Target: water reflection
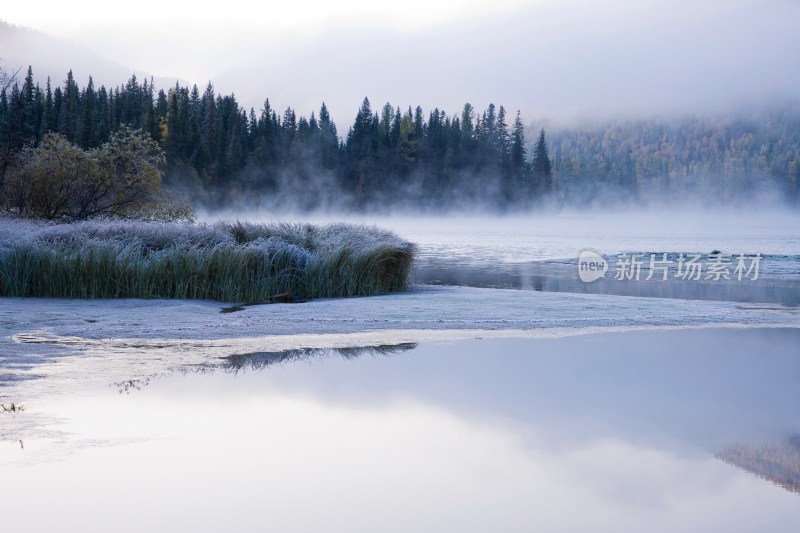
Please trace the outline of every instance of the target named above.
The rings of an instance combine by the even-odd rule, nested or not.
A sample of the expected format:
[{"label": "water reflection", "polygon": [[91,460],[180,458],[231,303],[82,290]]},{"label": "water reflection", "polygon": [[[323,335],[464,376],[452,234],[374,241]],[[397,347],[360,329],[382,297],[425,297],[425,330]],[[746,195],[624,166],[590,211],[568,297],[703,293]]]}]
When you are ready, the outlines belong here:
[{"label": "water reflection", "polygon": [[[0,486],[0,501],[14,501],[3,521],[13,529],[102,531],[102,520],[125,515],[131,530],[226,530],[233,515],[239,530],[281,529],[291,531],[339,530],[344,531],[710,531],[786,530],[800,526],[798,497],[724,461],[758,474],[731,450],[762,466],[785,449],[773,445],[774,452],[746,455],[764,443],[795,443],[799,427],[800,329],[629,332],[550,339],[501,339],[409,344],[347,350],[256,352],[223,357],[215,367],[189,367],[180,372],[114,384],[131,395],[103,389],[56,399],[38,409],[59,418],[64,437],[57,441],[25,440],[25,449],[0,447],[0,463],[6,484]],[[53,461],[52,449],[73,448]],[[80,502],[93,501],[91,514]],[[53,513],[36,513],[44,505]]]},{"label": "water reflection", "polygon": [[145,377],[147,378],[131,379],[113,383],[112,386],[118,389],[119,394],[129,394],[133,391],[141,391],[150,384],[152,377]]},{"label": "water reflection", "polygon": [[741,444],[731,446],[718,453],[717,457],[728,463],[739,467],[757,476],[770,481],[792,492],[800,493],[800,435],[793,435],[783,441],[759,446],[753,446]]},{"label": "water reflection", "polygon": [[345,359],[353,359],[367,355],[381,355],[386,356],[393,355],[408,351],[417,347],[417,343],[400,343],[400,344],[357,347],[350,347],[326,349],[316,349],[310,348],[276,351],[278,352],[256,352],[230,355],[223,358],[222,368],[237,371],[245,369],[258,370],[263,370],[271,365],[302,361],[308,361],[324,357],[341,357]]},{"label": "water reflection", "polygon": [[[798,380],[800,364],[794,352],[800,344],[800,331],[793,329],[762,331],[703,331],[627,333],[625,344],[619,345],[617,335],[597,335],[574,339],[544,339],[528,345],[517,340],[496,340],[481,344],[456,343],[427,345],[388,366],[370,364],[369,379],[356,369],[344,365],[302,372],[302,380],[315,380],[310,388],[326,402],[379,403],[387,398],[408,398],[448,409],[471,418],[502,418],[514,421],[520,436],[524,437],[532,425],[550,427],[551,435],[539,440],[560,449],[600,438],[624,438],[626,442],[658,447],[668,446],[712,455],[792,490],[798,486],[800,458],[797,437],[782,438],[800,428]],[[272,364],[315,360],[335,356],[351,360],[363,355],[394,354],[417,349],[416,343],[332,350],[296,350],[228,356],[220,367],[227,370],[264,370]],[[270,383],[270,387],[310,387],[292,379],[293,371]],[[753,447],[766,439],[782,439],[779,446]],[[752,443],[732,446],[731,441]]]},{"label": "water reflection", "polygon": [[[411,273],[415,283],[492,288],[519,289],[552,292],[559,292],[699,300],[773,303],[788,306],[800,306],[800,281],[797,276],[800,265],[800,255],[765,255],[764,266],[757,281],[747,280],[737,281],[735,277],[731,280],[681,280],[676,278],[676,266],[670,266],[668,282],[657,278],[648,281],[649,267],[646,261],[642,266],[640,280],[614,280],[615,258],[610,258],[610,270],[606,277],[590,283],[584,283],[578,278],[577,259],[563,259],[518,263],[508,263],[456,262],[451,259],[432,258],[418,262]],[[676,253],[668,253],[670,260],[675,262]],[[643,256],[648,257],[651,252],[646,252]]]}]

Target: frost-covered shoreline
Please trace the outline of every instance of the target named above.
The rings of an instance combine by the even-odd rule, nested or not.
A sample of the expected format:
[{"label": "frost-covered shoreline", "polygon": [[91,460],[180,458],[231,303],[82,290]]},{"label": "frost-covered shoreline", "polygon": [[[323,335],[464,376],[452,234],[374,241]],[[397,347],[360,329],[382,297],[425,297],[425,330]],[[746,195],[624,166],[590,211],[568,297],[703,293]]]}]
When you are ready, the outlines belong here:
[{"label": "frost-covered shoreline", "polygon": [[221,312],[229,305],[213,301],[177,300],[0,298],[0,400],[18,401],[91,385],[97,378],[103,382],[140,379],[170,370],[218,365],[223,357],[298,349],[343,348],[497,338],[556,338],[597,333],[708,328],[800,328],[800,308],[771,305],[744,305],[731,302],[699,301],[461,287],[415,286],[409,292],[382,296],[341,299],[321,299],[299,304],[274,304],[243,307],[239,312]]},{"label": "frost-covered shoreline", "polygon": [[685,326],[736,324],[800,326],[800,309],[770,304],[742,304],[733,302],[685,300],[462,287],[417,285],[406,293],[346,299],[320,299],[300,304],[276,304],[245,306],[239,312],[225,313],[229,305],[221,302],[188,300],[0,298],[0,331],[5,336],[36,330],[63,336],[76,336],[91,339],[116,338],[213,340],[246,337],[311,334],[342,334],[386,330],[522,330],[555,328]]},{"label": "frost-covered shoreline", "polygon": [[168,300],[80,300],[25,298],[0,298],[0,367],[40,354],[80,351],[82,346],[95,345],[117,346],[133,344],[132,340],[148,341],[139,344],[157,347],[160,341],[198,349],[205,345],[212,351],[228,346],[259,344],[259,349],[285,349],[309,347],[330,347],[477,337],[547,336],[640,329],[715,327],[800,327],[800,309],[773,305],[743,305],[730,302],[698,301],[459,287],[417,286],[407,293],[350,299],[322,299],[300,304],[275,304],[245,307],[239,312],[223,313],[226,304],[209,301]]}]

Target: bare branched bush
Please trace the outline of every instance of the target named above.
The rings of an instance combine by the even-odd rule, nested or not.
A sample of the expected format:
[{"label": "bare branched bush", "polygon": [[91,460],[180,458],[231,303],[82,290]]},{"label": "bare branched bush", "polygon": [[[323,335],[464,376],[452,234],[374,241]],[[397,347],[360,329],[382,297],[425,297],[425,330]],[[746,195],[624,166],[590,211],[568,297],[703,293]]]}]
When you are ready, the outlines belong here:
[{"label": "bare branched bush", "polygon": [[7,173],[2,186],[2,203],[6,211],[23,217],[51,220],[82,220],[100,216],[157,220],[190,219],[193,213],[187,203],[168,198],[161,186],[162,174],[160,168],[165,162],[163,153],[157,143],[142,132],[123,127],[112,135],[109,141],[96,149],[84,150],[72,144],[64,137],[55,133],[48,133],[38,146],[25,148]]}]

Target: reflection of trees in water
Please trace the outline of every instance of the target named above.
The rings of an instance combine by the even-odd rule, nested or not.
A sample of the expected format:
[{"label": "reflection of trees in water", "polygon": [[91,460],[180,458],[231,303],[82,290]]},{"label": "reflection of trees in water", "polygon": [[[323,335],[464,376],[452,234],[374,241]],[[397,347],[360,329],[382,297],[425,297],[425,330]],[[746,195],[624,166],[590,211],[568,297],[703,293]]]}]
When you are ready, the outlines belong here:
[{"label": "reflection of trees in water", "polygon": [[222,368],[236,372],[247,369],[262,370],[272,365],[300,361],[306,361],[326,357],[333,357],[338,356],[348,359],[352,359],[367,355],[382,355],[387,356],[415,349],[418,343],[402,343],[401,344],[358,347],[321,349],[315,348],[294,349],[275,352],[255,352],[243,354],[236,354],[223,358]]},{"label": "reflection of trees in water", "polygon": [[738,445],[731,446],[716,455],[721,460],[774,483],[792,492],[800,493],[800,435],[794,435],[779,444],[757,447]]}]

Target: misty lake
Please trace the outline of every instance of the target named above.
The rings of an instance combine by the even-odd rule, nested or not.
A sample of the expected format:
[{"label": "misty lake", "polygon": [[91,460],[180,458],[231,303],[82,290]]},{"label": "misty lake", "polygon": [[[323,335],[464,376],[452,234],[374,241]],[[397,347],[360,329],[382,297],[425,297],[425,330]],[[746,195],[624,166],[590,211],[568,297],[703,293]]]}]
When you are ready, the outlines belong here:
[{"label": "misty lake", "polygon": [[[420,244],[415,286],[408,294],[247,307],[223,314],[225,303],[157,300],[88,301],[0,298],[0,495],[3,531],[437,531],[779,531],[800,528],[800,310],[777,297],[798,290],[800,247],[796,215],[741,219],[732,214],[724,217],[676,217],[671,225],[651,218],[576,216],[552,218],[461,219],[363,218]],[[625,251],[762,253],[764,259],[761,283],[743,284],[744,292],[694,290],[687,301],[643,292],[643,283],[610,295],[577,280],[576,252],[587,246],[611,255]]]},{"label": "misty lake", "polygon": [[793,533],[800,526],[800,0],[745,1],[515,0],[185,3],[143,0],[128,5],[79,1],[4,1],[0,16],[0,533]]}]

